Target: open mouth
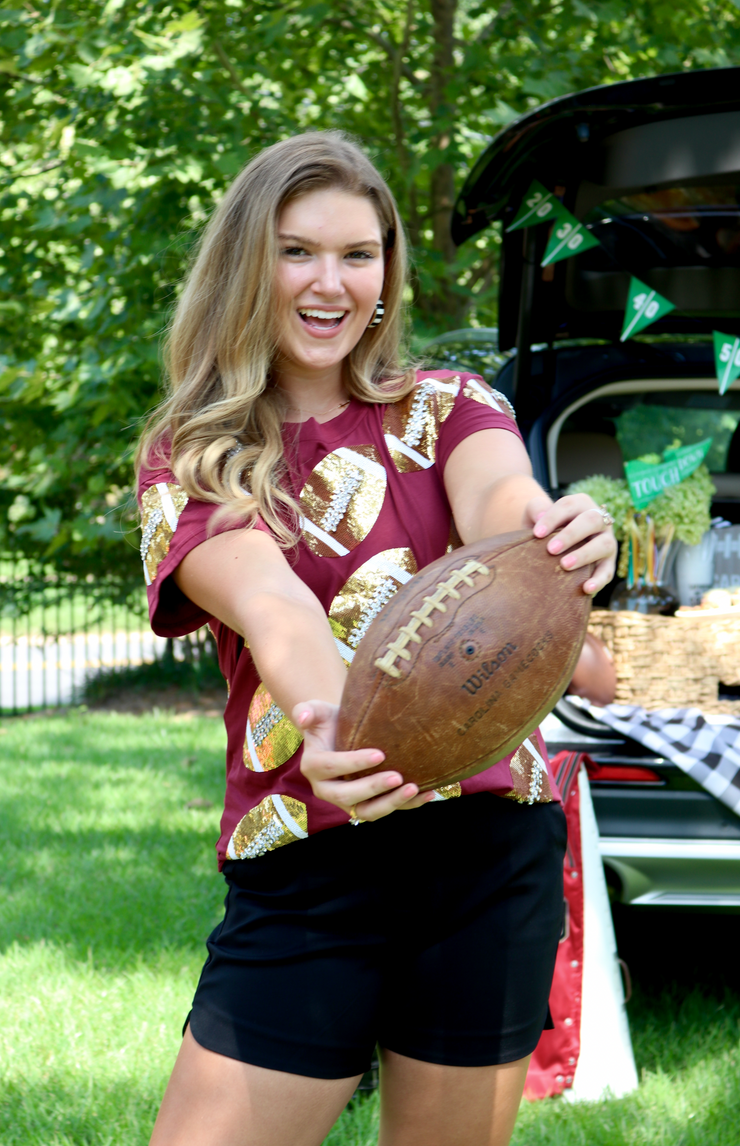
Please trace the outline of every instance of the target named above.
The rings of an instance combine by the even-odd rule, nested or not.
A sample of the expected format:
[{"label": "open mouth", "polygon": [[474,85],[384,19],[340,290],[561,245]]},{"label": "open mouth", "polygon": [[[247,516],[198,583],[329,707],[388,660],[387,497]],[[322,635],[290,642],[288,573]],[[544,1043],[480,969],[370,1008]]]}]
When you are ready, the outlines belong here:
[{"label": "open mouth", "polygon": [[311,329],[325,331],[336,329],[341,325],[348,312],[344,309],[328,310],[313,308],[299,308],[298,313],[302,321]]}]

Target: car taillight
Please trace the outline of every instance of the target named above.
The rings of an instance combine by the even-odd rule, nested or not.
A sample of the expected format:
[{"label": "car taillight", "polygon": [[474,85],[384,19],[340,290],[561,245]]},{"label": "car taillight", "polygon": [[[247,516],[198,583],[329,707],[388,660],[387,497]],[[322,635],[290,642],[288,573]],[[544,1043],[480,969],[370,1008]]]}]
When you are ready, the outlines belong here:
[{"label": "car taillight", "polygon": [[589,780],[632,783],[638,782],[661,783],[663,779],[658,773],[651,769],[638,766],[617,766],[591,762],[586,765]]}]

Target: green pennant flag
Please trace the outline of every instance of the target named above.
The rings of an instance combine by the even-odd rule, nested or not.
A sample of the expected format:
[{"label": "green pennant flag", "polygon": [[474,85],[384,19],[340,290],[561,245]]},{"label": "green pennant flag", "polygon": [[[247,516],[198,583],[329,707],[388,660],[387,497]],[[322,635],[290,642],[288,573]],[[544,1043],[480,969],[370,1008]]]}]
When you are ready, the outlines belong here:
[{"label": "green pennant flag", "polygon": [[540,265],[544,267],[554,262],[572,257],[599,244],[598,240],[568,211],[560,205],[559,216],[550,236],[543,258]]},{"label": "green pennant flag", "polygon": [[519,229],[555,219],[562,213],[563,209],[559,200],[541,184],[534,179],[525,196],[514,220],[507,229],[507,233]]},{"label": "green pennant flag", "polygon": [[716,372],[719,383],[719,394],[724,394],[730,385],[740,374],[740,337],[723,334],[714,330],[713,335],[714,343]]},{"label": "green pennant flag", "polygon": [[710,438],[693,445],[664,450],[662,463],[650,463],[637,460],[625,463],[624,469],[634,507],[639,510],[644,508],[667,488],[678,484],[693,473],[704,460],[714,440]]},{"label": "green pennant flag", "polygon": [[632,275],[630,284],[623,328],[620,341],[624,341],[633,334],[641,330],[657,320],[675,308],[674,304]]}]

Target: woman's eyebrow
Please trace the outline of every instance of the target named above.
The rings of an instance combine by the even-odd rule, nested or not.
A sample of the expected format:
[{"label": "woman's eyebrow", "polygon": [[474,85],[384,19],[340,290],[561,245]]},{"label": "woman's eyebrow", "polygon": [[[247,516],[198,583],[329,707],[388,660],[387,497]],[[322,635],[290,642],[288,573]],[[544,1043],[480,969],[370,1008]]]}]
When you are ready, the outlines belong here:
[{"label": "woman's eyebrow", "polygon": [[347,245],[344,249],[353,249],[361,247],[373,247],[380,248],[382,244],[378,241],[373,239],[367,239],[361,241],[355,242]]},{"label": "woman's eyebrow", "polygon": [[293,234],[278,233],[278,239],[282,241],[292,241],[302,246],[309,246],[313,245],[310,240],[304,238]]},{"label": "woman's eyebrow", "polygon": [[[307,247],[317,246],[316,242],[300,236],[292,234],[278,233],[278,239],[283,242],[290,241],[302,246]],[[362,247],[375,247],[380,248],[382,244],[378,241],[374,239],[367,239],[365,240],[357,241],[347,244],[343,249],[347,250]]]}]

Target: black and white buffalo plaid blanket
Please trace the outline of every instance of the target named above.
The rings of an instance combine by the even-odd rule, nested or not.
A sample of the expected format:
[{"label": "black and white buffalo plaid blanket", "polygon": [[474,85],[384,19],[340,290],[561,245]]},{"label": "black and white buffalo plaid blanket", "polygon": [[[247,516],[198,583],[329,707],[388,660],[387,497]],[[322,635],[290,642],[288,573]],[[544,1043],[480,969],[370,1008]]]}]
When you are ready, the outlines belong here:
[{"label": "black and white buffalo plaid blanket", "polygon": [[651,712],[636,706],[610,705],[604,708],[592,708],[593,715],[624,735],[631,737],[654,752],[672,761],[736,814],[740,815],[740,719],[733,716],[719,716],[705,717],[698,708],[667,709]]}]

